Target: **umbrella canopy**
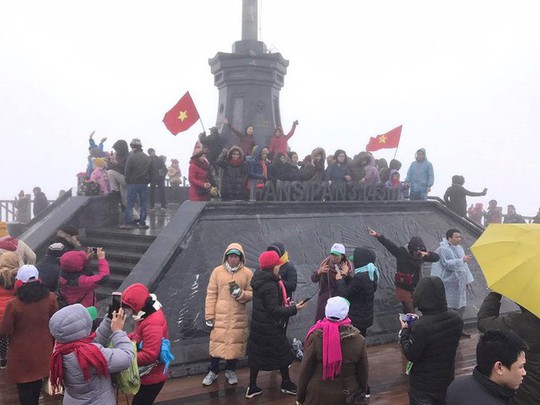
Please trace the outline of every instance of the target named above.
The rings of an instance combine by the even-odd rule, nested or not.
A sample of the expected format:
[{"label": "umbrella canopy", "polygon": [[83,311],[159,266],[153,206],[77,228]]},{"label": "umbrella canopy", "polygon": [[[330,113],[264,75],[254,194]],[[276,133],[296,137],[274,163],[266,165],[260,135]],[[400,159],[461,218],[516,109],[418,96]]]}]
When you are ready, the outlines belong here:
[{"label": "umbrella canopy", "polygon": [[490,224],[482,235],[471,248],[480,266],[490,288],[526,308],[540,318],[540,224]]}]

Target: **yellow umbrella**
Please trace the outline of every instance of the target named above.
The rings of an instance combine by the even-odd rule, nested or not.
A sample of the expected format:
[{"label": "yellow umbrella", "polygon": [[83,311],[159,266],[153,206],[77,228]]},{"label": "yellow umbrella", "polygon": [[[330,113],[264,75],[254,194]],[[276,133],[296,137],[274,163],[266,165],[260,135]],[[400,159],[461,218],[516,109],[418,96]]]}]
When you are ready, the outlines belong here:
[{"label": "yellow umbrella", "polygon": [[521,305],[536,315],[540,317],[540,224],[490,224],[486,230],[471,248],[482,270],[487,282],[488,287]]}]

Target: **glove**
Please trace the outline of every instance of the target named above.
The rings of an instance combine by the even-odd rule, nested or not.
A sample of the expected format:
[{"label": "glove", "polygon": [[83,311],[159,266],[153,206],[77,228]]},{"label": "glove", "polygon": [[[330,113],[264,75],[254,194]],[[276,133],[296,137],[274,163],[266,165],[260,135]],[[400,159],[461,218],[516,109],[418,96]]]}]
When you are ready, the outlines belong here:
[{"label": "glove", "polygon": [[213,328],[214,324],[214,320],[206,320],[205,323],[207,327],[212,328]]},{"label": "glove", "polygon": [[240,297],[242,293],[242,289],[239,287],[238,287],[231,291],[231,295],[235,298],[239,298]]}]

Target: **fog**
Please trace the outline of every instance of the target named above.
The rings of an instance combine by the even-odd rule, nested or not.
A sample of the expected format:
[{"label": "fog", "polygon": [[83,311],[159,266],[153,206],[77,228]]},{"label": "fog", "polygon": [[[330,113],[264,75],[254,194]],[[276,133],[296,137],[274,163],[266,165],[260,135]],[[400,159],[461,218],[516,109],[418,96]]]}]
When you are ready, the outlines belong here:
[{"label": "fog", "polygon": [[[466,177],[465,187],[476,192],[487,186],[488,196],[468,199],[469,203],[498,199],[499,205],[515,204],[519,213],[534,217],[540,205],[538,164],[540,95],[540,31],[537,1],[465,1],[442,2],[425,1],[384,1],[374,2],[343,0],[338,2],[273,0],[259,2],[260,38],[272,52],[280,52],[290,63],[280,98],[282,121],[287,131],[295,118],[301,123],[288,145],[302,157],[321,145],[330,154],[342,147],[351,156],[364,149],[370,137],[404,125],[396,158],[403,162],[403,176],[418,148],[424,147],[435,170],[435,183],[431,195],[442,196],[456,173]],[[144,148],[153,147],[160,154],[179,159],[184,175],[201,124],[175,137],[166,130],[161,118],[186,91],[190,91],[206,128],[216,123],[218,94],[207,60],[219,52],[228,52],[241,35],[241,1],[105,1],[81,2],[69,1],[5,0],[0,7],[0,132],[4,151],[0,164],[2,183],[0,199],[12,199],[22,188],[28,193],[38,184],[50,198],[76,184],[75,174],[85,170],[89,135],[95,129],[97,139],[108,137],[105,147],[108,151],[117,139],[141,138]],[[375,157],[391,160],[396,150],[375,151]]]}]

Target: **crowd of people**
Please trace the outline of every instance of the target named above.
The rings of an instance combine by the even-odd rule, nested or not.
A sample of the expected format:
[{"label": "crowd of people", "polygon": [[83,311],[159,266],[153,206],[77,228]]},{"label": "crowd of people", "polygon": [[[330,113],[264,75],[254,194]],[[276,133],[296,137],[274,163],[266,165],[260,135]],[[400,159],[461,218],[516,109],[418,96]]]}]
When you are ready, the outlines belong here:
[{"label": "crowd of people", "polygon": [[[477,366],[472,375],[454,380],[455,356],[460,339],[468,336],[463,330],[463,317],[474,279],[467,264],[472,258],[461,248],[461,231],[453,228],[446,231],[445,238],[434,252],[429,252],[420,236],[412,236],[406,246],[398,246],[379,232],[368,228],[368,234],[380,242],[395,258],[395,271],[378,269],[374,250],[358,245],[348,257],[343,243],[335,242],[310,277],[317,286],[315,318],[304,340],[303,352],[294,350],[287,336],[288,321],[310,304],[309,297],[295,302],[298,274],[284,243],[272,240],[259,256],[258,268],[255,272],[246,266],[244,248],[238,243],[232,243],[225,249],[221,263],[211,271],[206,294],[204,318],[210,333],[208,374],[202,380],[203,386],[210,386],[218,379],[222,366],[228,385],[239,384],[236,368],[238,360],[247,356],[250,371],[245,398],[251,399],[264,393],[257,383],[260,370],[279,370],[281,377],[280,392],[295,396],[298,404],[354,403],[370,398],[369,363],[365,337],[374,320],[374,295],[383,272],[394,275],[396,299],[402,303],[399,340],[404,355],[409,361],[406,372],[409,376],[409,400],[411,404],[479,403],[463,399],[463,387],[469,387],[474,393],[471,398],[492,398],[494,403],[538,403],[540,390],[539,344],[540,320],[523,306],[520,313],[499,315],[501,294],[489,293],[478,313],[478,327],[483,332],[477,350]],[[24,249],[16,249],[22,241],[9,237],[15,249],[1,251],[0,260],[0,367],[7,367],[6,380],[17,385],[21,404],[37,404],[44,380],[49,377],[52,390],[63,390],[64,403],[90,403],[97,398],[104,404],[114,404],[116,400],[113,375],[127,369],[135,362],[145,373],[140,375],[140,387],[132,400],[133,404],[152,404],[168,378],[167,365],[160,360],[163,341],[169,338],[166,318],[158,299],[143,284],[132,284],[122,293],[120,307],[112,307],[101,323],[96,320],[96,289],[109,277],[109,266],[103,248],[85,249],[78,239],[78,229],[64,225],[51,241],[45,257],[38,261]],[[293,382],[288,368],[295,359],[301,359],[297,383]],[[136,323],[135,330],[128,335],[124,330],[125,316],[132,316]],[[431,276],[422,277],[421,267],[431,262]],[[0,223],[0,228],[8,235],[6,223]]]}]

